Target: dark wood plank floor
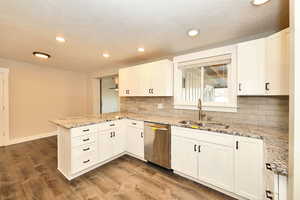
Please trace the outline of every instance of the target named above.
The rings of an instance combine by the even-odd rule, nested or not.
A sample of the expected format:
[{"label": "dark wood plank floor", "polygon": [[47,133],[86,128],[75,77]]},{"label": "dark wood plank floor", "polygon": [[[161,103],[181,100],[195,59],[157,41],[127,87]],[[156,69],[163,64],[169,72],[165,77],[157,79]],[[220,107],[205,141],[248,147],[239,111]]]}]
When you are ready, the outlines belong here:
[{"label": "dark wood plank floor", "polygon": [[29,142],[0,148],[0,200],[51,200],[55,199],[62,200],[127,200],[131,199],[138,200],[195,200],[216,200],[231,199],[231,198],[201,185],[188,180],[161,169],[128,156],[124,156],[111,162],[69,182],[57,171],[57,159],[56,155],[57,145],[56,137],[52,137]]}]

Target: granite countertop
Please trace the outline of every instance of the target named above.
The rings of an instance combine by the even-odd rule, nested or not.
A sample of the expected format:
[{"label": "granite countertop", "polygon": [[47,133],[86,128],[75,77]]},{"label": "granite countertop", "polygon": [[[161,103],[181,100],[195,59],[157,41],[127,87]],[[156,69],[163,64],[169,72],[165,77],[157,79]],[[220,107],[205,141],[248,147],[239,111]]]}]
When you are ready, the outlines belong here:
[{"label": "granite countertop", "polygon": [[[201,127],[197,129],[210,131],[217,132],[221,134],[227,134],[255,138],[264,140],[265,162],[270,164],[273,172],[277,174],[284,175],[288,175],[288,131],[275,129],[259,126],[248,125],[242,124],[228,124],[230,128],[213,128]],[[179,123],[178,121],[187,120],[179,117],[169,117],[150,115],[146,115],[130,113],[110,113],[108,114],[96,115],[75,117],[71,117],[49,121],[56,125],[68,129],[104,122],[113,120],[126,118],[130,119],[167,124],[177,126],[191,128],[186,126]]]}]

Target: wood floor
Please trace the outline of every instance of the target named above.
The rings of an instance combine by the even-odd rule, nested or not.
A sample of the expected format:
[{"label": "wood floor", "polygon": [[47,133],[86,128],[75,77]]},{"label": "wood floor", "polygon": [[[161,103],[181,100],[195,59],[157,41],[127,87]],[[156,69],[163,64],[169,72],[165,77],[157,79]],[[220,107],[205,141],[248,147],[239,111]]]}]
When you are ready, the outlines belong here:
[{"label": "wood floor", "polygon": [[57,171],[56,155],[57,145],[56,137],[43,139],[34,141],[0,148],[0,200],[51,200],[55,199],[62,200],[125,200],[133,199],[140,200],[213,200],[233,199],[201,185],[188,180],[128,156],[124,156],[111,162],[69,182]]}]

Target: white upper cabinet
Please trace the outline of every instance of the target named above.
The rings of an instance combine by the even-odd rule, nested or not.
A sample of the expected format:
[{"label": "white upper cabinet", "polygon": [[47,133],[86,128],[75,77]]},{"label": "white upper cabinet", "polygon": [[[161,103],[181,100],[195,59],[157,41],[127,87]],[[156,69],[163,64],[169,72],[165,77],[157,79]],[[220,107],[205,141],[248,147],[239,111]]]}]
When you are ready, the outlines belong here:
[{"label": "white upper cabinet", "polygon": [[238,57],[238,95],[289,95],[289,28],[265,38],[260,39],[242,43],[238,44],[238,49],[237,53]]},{"label": "white upper cabinet", "polygon": [[266,77],[266,93],[269,95],[288,95],[289,93],[289,36],[289,28],[282,31],[271,36],[267,38],[267,65],[266,72],[267,70]]},{"label": "white upper cabinet", "polygon": [[134,67],[128,68],[124,68],[119,70],[119,95],[122,96],[139,96],[139,95],[142,91],[141,85],[142,79],[141,75],[143,74],[142,69],[136,66]]},{"label": "white upper cabinet", "polygon": [[263,39],[259,39],[238,44],[238,48],[237,52],[238,56],[238,95],[265,95],[265,89],[264,85],[265,81],[266,55],[266,38],[261,38]]},{"label": "white upper cabinet", "polygon": [[119,95],[122,96],[173,96],[173,65],[171,61],[167,60],[160,60],[160,61],[149,63],[144,64],[132,67],[120,69],[119,72]]}]

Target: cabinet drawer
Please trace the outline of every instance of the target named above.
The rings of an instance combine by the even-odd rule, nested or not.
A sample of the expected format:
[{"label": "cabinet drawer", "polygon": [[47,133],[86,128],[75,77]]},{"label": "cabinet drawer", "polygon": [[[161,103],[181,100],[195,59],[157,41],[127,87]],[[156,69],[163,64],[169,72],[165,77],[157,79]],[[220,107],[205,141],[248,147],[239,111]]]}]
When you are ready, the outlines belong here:
[{"label": "cabinet drawer", "polygon": [[79,146],[72,148],[72,159],[76,159],[77,158],[85,155],[89,155],[92,152],[96,152],[97,148],[96,142],[95,142],[88,144],[80,146]]},{"label": "cabinet drawer", "polygon": [[83,145],[92,143],[96,141],[96,133],[88,133],[90,134],[85,134],[75,138],[72,138],[71,142],[71,146],[74,147]]},{"label": "cabinet drawer", "polygon": [[194,129],[178,127],[172,127],[171,132],[172,136],[177,136],[200,141],[207,142],[215,144],[227,146],[234,147],[234,137],[231,135],[224,134],[220,133],[216,133],[209,131],[198,130]]},{"label": "cabinet drawer", "polygon": [[77,137],[83,135],[83,134],[94,133],[98,131],[98,125],[87,125],[89,126],[85,126],[74,128],[71,129],[71,137]]},{"label": "cabinet drawer", "polygon": [[106,122],[99,124],[99,131],[102,131],[116,128],[117,127],[120,125],[120,121],[119,120],[116,120],[112,121]]},{"label": "cabinet drawer", "polygon": [[72,173],[76,173],[81,171],[97,163],[97,155],[96,151],[94,151],[89,153],[88,153],[76,158],[73,158],[72,161]]},{"label": "cabinet drawer", "polygon": [[136,127],[137,128],[144,129],[144,122],[143,121],[131,120],[126,121],[128,122],[128,126]]}]

